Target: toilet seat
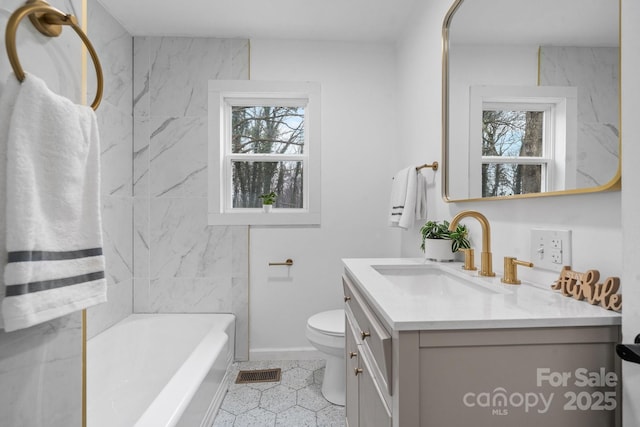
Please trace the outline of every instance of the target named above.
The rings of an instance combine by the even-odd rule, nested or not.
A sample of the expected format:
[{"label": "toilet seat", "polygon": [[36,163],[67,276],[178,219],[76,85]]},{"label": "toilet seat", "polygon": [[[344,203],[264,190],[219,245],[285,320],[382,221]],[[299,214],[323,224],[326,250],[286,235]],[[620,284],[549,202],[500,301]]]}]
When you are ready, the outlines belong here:
[{"label": "toilet seat", "polygon": [[308,320],[308,327],[320,333],[332,336],[340,337],[344,337],[345,333],[345,324],[344,309],[337,309],[318,313],[312,316]]}]

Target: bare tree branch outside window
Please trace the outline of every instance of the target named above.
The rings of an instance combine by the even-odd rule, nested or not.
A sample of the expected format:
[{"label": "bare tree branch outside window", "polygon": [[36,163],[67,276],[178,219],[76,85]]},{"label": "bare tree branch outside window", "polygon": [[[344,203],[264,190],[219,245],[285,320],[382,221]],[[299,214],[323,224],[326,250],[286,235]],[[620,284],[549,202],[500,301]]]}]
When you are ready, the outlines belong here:
[{"label": "bare tree branch outside window", "polygon": [[304,107],[254,106],[233,106],[232,111],[232,153],[237,154],[266,155],[264,160],[241,161],[236,159],[232,163],[232,200],[234,208],[255,208],[261,206],[260,195],[274,191],[278,196],[274,208],[303,208],[303,161],[270,160],[267,155],[295,155],[304,153]]},{"label": "bare tree branch outside window", "polygon": [[[482,156],[488,156],[496,158],[541,157],[543,153],[543,128],[544,112],[538,111],[526,111],[484,110],[483,115],[483,139]],[[513,162],[486,161],[482,165],[482,196],[487,197],[541,192],[542,183],[542,164],[520,164]]]}]

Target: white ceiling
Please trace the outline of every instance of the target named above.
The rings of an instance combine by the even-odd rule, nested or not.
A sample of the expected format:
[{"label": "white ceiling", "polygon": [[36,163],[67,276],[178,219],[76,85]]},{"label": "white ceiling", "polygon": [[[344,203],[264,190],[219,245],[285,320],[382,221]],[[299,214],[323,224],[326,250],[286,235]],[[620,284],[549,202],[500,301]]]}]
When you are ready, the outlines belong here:
[{"label": "white ceiling", "polygon": [[415,3],[423,0],[134,0],[98,0],[133,36],[176,36],[279,39],[367,41],[391,41],[398,37],[410,16]]},{"label": "white ceiling", "polygon": [[464,2],[454,15],[451,25],[451,42],[478,44],[526,44],[580,46],[617,46],[619,38],[618,27],[618,3],[613,0],[537,0],[533,1],[523,0],[519,1],[509,0],[475,0]]},{"label": "white ceiling", "polygon": [[[423,0],[98,0],[133,36],[180,36],[234,38],[363,41],[392,41],[398,38]],[[478,43],[522,43],[584,45],[616,45],[618,40],[617,23],[617,3],[613,0],[484,0],[464,1],[452,20],[456,41]]]}]

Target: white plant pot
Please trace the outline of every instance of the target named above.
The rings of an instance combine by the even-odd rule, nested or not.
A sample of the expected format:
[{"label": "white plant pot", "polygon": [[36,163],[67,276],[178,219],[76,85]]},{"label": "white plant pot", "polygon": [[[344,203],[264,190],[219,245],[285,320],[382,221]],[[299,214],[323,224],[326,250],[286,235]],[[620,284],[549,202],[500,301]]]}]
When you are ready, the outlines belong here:
[{"label": "white plant pot", "polygon": [[266,214],[267,213],[271,212],[272,208],[272,205],[263,205],[262,208],[263,206],[263,210]]},{"label": "white plant pot", "polygon": [[451,248],[452,242],[451,240],[439,239],[425,239],[425,259],[433,261],[448,262],[455,261],[456,257],[456,253],[452,252]]}]

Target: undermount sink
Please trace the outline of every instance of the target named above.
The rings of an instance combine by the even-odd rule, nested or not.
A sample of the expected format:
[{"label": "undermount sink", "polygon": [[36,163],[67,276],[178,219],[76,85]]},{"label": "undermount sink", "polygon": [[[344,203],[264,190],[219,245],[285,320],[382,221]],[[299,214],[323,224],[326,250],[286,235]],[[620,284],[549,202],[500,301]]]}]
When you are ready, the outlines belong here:
[{"label": "undermount sink", "polygon": [[390,284],[396,287],[399,292],[422,296],[427,295],[439,295],[448,294],[453,296],[458,295],[467,295],[471,293],[488,295],[507,294],[512,292],[494,278],[483,278],[466,274],[461,271],[456,271],[450,267],[445,267],[438,264],[415,266],[394,266],[388,265],[372,266],[374,270],[384,277]]}]

